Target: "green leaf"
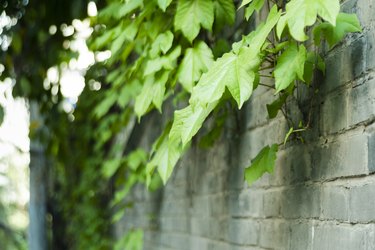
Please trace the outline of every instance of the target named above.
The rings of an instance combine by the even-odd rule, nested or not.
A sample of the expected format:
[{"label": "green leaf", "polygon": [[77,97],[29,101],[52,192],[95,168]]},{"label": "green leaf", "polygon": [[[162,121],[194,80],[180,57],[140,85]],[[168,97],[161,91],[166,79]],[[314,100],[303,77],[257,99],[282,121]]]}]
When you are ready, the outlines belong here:
[{"label": "green leaf", "polygon": [[339,0],[291,0],[286,6],[286,14],[280,18],[280,20],[277,25],[277,34],[279,38],[280,38],[284,29],[286,25],[288,25],[291,36],[298,41],[304,41],[308,38],[304,31],[305,27],[313,25],[316,21],[317,15],[318,15],[333,25],[335,25],[337,16],[339,12],[340,6]]},{"label": "green leaf", "polygon": [[146,163],[147,159],[147,155],[145,151],[142,149],[137,149],[129,154],[126,158],[127,165],[132,171],[136,171],[142,164]]},{"label": "green leaf", "polygon": [[172,0],[158,0],[158,5],[163,11],[164,12],[166,11],[167,7],[171,4]]},{"label": "green leaf", "polygon": [[243,0],[239,8],[239,9],[253,1],[254,0]]},{"label": "green leaf", "polygon": [[251,51],[251,53],[259,53],[265,42],[270,33],[280,18],[281,14],[281,12],[277,10],[277,6],[275,4],[270,11],[267,18],[266,22],[259,25],[256,30],[252,32],[244,38],[245,42],[249,45],[248,51]]},{"label": "green leaf", "polygon": [[126,108],[124,107],[129,104],[133,99],[135,97],[139,94],[142,88],[142,87],[139,81],[137,80],[135,80],[127,84],[123,84],[120,89],[119,91],[119,95],[117,101],[118,105],[122,108]]},{"label": "green leaf", "polygon": [[164,133],[156,142],[153,147],[154,148],[151,161],[146,165],[146,170],[149,174],[154,171],[155,168],[157,168],[161,178],[165,185],[170,177],[175,166],[183,151],[183,149],[178,141],[169,139]]},{"label": "green leaf", "polygon": [[107,92],[103,100],[94,108],[93,112],[95,116],[95,117],[99,118],[103,117],[116,102],[117,98],[117,94],[110,91],[111,92]]},{"label": "green leaf", "polygon": [[197,85],[193,89],[192,95],[190,101],[193,106],[204,105],[218,101],[222,96],[226,87],[227,87],[240,108],[241,108],[244,102],[250,98],[253,88],[253,82],[255,77],[254,72],[250,71],[250,66],[259,61],[257,56],[252,56],[248,58],[243,54],[241,55],[236,55],[232,53],[226,53],[214,63],[207,73],[203,74]]},{"label": "green leaf", "polygon": [[115,159],[106,160],[103,165],[102,169],[102,173],[105,178],[109,178],[113,176],[114,174],[118,169],[121,166],[122,158],[113,158]]},{"label": "green leaf", "polygon": [[215,16],[215,27],[216,25],[218,29],[221,29],[226,24],[230,25],[234,24],[235,20],[235,14],[236,14],[234,2],[233,0],[215,0],[214,2]]},{"label": "green leaf", "polygon": [[354,14],[339,13],[337,17],[335,26],[330,23],[322,23],[315,27],[313,32],[314,36],[314,41],[316,45],[320,44],[322,36],[325,37],[331,49],[335,45],[342,40],[345,35],[350,32],[361,32],[362,30],[360,24],[356,15]]},{"label": "green leaf", "polygon": [[169,72],[164,72],[159,78],[155,79],[154,75],[151,75],[146,78],[145,82],[140,94],[136,97],[134,110],[139,119],[147,112],[151,104],[153,103],[157,109],[161,112],[161,108],[164,97],[165,91],[165,85],[168,79]]},{"label": "green leaf", "polygon": [[114,247],[114,250],[125,250],[123,249],[130,250],[142,250],[143,246],[143,230],[139,229],[136,230],[128,231],[128,233],[123,236],[119,241],[118,239]]},{"label": "green leaf", "polygon": [[200,78],[202,74],[206,72],[213,62],[213,55],[211,50],[203,41],[199,41],[193,48],[186,49],[184,58],[181,63],[178,73],[178,78],[183,86],[187,91],[191,92],[194,85]]},{"label": "green leaf", "polygon": [[172,141],[181,141],[184,147],[198,131],[202,126],[203,123],[208,116],[211,112],[216,106],[218,102],[214,102],[204,106],[198,106],[193,108],[192,105],[190,105],[183,109],[176,111],[174,115],[174,120],[169,136]]},{"label": "green leaf", "polygon": [[288,88],[291,83],[298,78],[304,82],[303,73],[304,75],[304,68],[306,57],[306,48],[302,45],[298,47],[296,43],[292,43],[281,55],[277,60],[277,64],[274,71],[275,81],[275,85],[277,92],[282,90]]},{"label": "green leaf", "polygon": [[264,147],[252,161],[251,166],[245,169],[245,178],[249,186],[250,185],[251,185],[257,180],[265,173],[267,172],[269,173],[273,173],[273,170],[275,165],[276,155],[278,150],[278,146],[277,144],[273,144],[270,148],[269,146]]},{"label": "green leaf", "polygon": [[135,10],[140,7],[143,6],[143,0],[131,0],[129,1],[125,1],[125,3],[123,3],[119,9],[114,10],[116,14],[116,18],[119,19],[124,17],[129,14],[133,13],[134,11]]},{"label": "green leaf", "polygon": [[250,20],[249,19],[252,15],[254,11],[255,11],[259,12],[263,6],[265,1],[266,0],[255,0],[246,8],[245,12],[245,16],[246,20]]},{"label": "green leaf", "polygon": [[164,54],[166,54],[172,46],[173,40],[174,37],[172,32],[171,31],[167,31],[167,32],[160,34],[158,36],[152,45],[150,52],[150,56],[153,58],[157,56],[158,56],[159,52],[161,52]]},{"label": "green leaf", "polygon": [[169,70],[173,70],[176,66],[177,59],[181,53],[181,48],[182,47],[178,46],[171,52],[169,54],[162,57],[157,57],[153,59],[147,61],[144,73],[145,76],[153,74],[159,71],[163,68]]},{"label": "green leaf", "polygon": [[278,113],[278,112],[282,107],[286,101],[286,100],[289,95],[286,93],[285,93],[282,95],[276,100],[270,104],[268,104],[266,105],[268,114],[270,119],[272,119],[276,117]]},{"label": "green leaf", "polygon": [[174,23],[176,30],[181,30],[185,37],[191,42],[194,40],[199,33],[201,27],[211,31],[214,20],[214,5],[212,0],[179,0],[178,3]]}]

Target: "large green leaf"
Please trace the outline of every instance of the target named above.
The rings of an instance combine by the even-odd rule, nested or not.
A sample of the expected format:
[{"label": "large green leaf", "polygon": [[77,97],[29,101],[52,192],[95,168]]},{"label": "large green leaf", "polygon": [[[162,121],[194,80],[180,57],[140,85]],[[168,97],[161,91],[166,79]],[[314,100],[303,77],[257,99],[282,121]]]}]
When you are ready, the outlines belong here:
[{"label": "large green leaf", "polygon": [[281,55],[277,60],[277,64],[274,71],[275,81],[275,85],[277,92],[282,90],[288,88],[291,83],[298,78],[304,82],[304,67],[306,59],[306,48],[302,45],[298,47],[296,43],[292,43]]},{"label": "large green leaf", "polygon": [[181,30],[185,37],[191,42],[192,42],[195,38],[199,33],[201,27],[211,31],[214,20],[214,5],[212,0],[179,0],[178,3],[174,23],[176,30]]},{"label": "large green leaf", "polygon": [[334,26],[328,22],[322,23],[315,27],[313,32],[314,36],[315,45],[319,45],[323,36],[325,37],[330,47],[332,47],[340,41],[347,33],[352,32],[361,32],[361,27],[357,17],[355,14],[339,13],[336,22],[336,26]]},{"label": "large green leaf", "polygon": [[280,18],[281,14],[281,12],[277,10],[277,6],[275,4],[270,11],[267,18],[266,22],[259,25],[256,30],[252,32],[244,38],[245,42],[249,45],[248,53],[252,54],[257,53],[259,53],[266,40],[270,33],[277,23]]},{"label": "large green leaf", "polygon": [[275,165],[276,155],[278,150],[278,146],[277,144],[273,144],[270,148],[269,146],[264,147],[252,161],[251,166],[245,169],[245,178],[249,186],[250,185],[254,183],[254,182],[260,178],[265,172],[272,173]]},{"label": "large green leaf", "polygon": [[198,131],[202,126],[203,123],[208,116],[211,112],[216,106],[218,102],[213,102],[215,103],[210,103],[207,107],[199,106],[194,108],[190,105],[183,109],[175,111],[174,120],[169,136],[172,141],[181,141],[184,147]]},{"label": "large green leaf", "polygon": [[194,87],[190,101],[190,103],[194,106],[204,105],[218,101],[222,96],[226,87],[227,87],[240,108],[241,108],[244,102],[251,96],[253,87],[254,73],[249,69],[248,65],[252,63],[259,58],[249,58],[231,53],[226,53],[214,63],[207,73],[203,74],[198,84]]},{"label": "large green leaf", "polygon": [[187,91],[191,92],[194,85],[200,78],[202,74],[206,72],[213,62],[213,55],[211,50],[203,41],[199,41],[193,48],[186,49],[184,58],[179,69],[178,78],[181,83]]},{"label": "large green leaf", "polygon": [[339,0],[291,0],[286,6],[286,14],[280,18],[277,27],[277,33],[278,37],[280,37],[286,25],[288,25],[290,33],[294,39],[300,41],[304,41],[308,38],[304,31],[305,27],[313,25],[316,21],[317,15],[318,15],[333,25],[335,25],[337,16],[339,12],[340,6]]},{"label": "large green leaf", "polygon": [[163,133],[156,141],[153,146],[152,154],[152,158],[146,166],[146,170],[148,178],[147,185],[149,185],[151,180],[150,176],[151,176],[156,167],[164,184],[166,183],[170,176],[175,166],[183,151],[183,147],[179,141],[168,138],[168,133],[171,126],[167,126],[167,127]]}]

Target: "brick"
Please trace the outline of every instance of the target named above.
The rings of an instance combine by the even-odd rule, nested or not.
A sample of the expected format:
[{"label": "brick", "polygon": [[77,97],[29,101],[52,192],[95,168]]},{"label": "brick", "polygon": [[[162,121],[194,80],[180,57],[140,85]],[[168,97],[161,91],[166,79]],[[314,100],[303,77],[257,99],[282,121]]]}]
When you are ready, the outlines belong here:
[{"label": "brick", "polygon": [[262,215],[263,209],[262,204],[263,206],[263,195],[261,191],[251,190],[253,189],[248,189],[238,193],[233,192],[229,196],[229,211],[230,215],[234,216],[243,217],[247,216],[250,217],[258,217]]},{"label": "brick", "polygon": [[207,250],[230,250],[229,245],[227,243],[217,242],[208,242]]},{"label": "brick", "polygon": [[281,215],[285,218],[318,218],[320,214],[320,193],[318,187],[310,186],[299,185],[291,188],[285,189],[283,191],[281,201]]},{"label": "brick", "polygon": [[369,71],[374,69],[375,67],[375,57],[373,56],[375,52],[375,35],[374,28],[371,28],[373,29],[366,33],[365,32],[365,36],[367,40],[367,45],[366,64],[366,70]]},{"label": "brick", "polygon": [[348,189],[344,187],[338,186],[334,186],[331,185],[327,186],[323,186],[321,196],[321,219],[335,219],[341,221],[349,221],[349,196]]},{"label": "brick", "polygon": [[290,225],[290,247],[287,249],[294,250],[311,249],[312,243],[312,227],[311,223],[308,223],[302,222],[300,223],[294,223]]},{"label": "brick", "polygon": [[373,133],[369,135],[368,140],[368,165],[369,173],[374,173],[375,171],[375,154],[372,152],[375,152],[375,133]]},{"label": "brick", "polygon": [[363,84],[355,88],[351,89],[349,93],[348,108],[349,111],[348,116],[348,125],[352,127],[358,124],[374,118],[375,116],[375,79],[365,80]]},{"label": "brick", "polygon": [[259,246],[265,248],[269,249],[282,250],[284,249],[287,250],[289,245],[289,225],[286,223],[282,221],[270,220],[264,220],[259,224],[261,225]]},{"label": "brick", "polygon": [[348,127],[348,94],[346,90],[344,90],[337,93],[327,96],[321,107],[321,114],[319,127],[321,135],[326,135],[338,132]]},{"label": "brick", "polygon": [[231,219],[230,221],[229,219],[228,240],[229,242],[241,245],[255,245],[258,243],[259,231],[259,227],[258,223],[254,220],[248,219]]},{"label": "brick", "polygon": [[210,216],[215,217],[219,217],[224,215],[228,215],[229,207],[229,195],[224,193],[221,193],[221,194],[213,196],[210,196],[210,207],[209,205],[210,211]]},{"label": "brick", "polygon": [[206,239],[198,237],[191,237],[190,240],[190,249],[209,250],[208,249],[208,247],[209,241]]},{"label": "brick", "polygon": [[353,249],[358,250],[362,250],[367,249],[366,246],[368,231],[366,227],[346,225],[337,224],[339,225],[329,224],[326,225],[321,225],[314,228],[313,236],[313,249],[319,250],[323,249],[336,250],[340,250],[347,249],[349,250]]},{"label": "brick", "polygon": [[309,148],[307,145],[295,145],[279,152],[277,156],[276,165],[275,164],[274,174],[270,176],[270,185],[283,185],[297,183],[301,183],[306,181],[310,179],[311,175],[311,158]]},{"label": "brick", "polygon": [[276,98],[274,94],[274,91],[270,90],[264,92],[259,95],[255,96],[252,97],[245,107],[246,117],[246,128],[249,129],[257,127],[266,124],[269,120],[266,105],[272,103]]},{"label": "brick", "polygon": [[361,186],[357,186],[353,187],[350,191],[350,222],[374,222],[375,220],[375,184],[373,180],[371,183],[365,184]]},{"label": "brick", "polygon": [[268,191],[264,193],[263,198],[263,213],[264,217],[276,217],[280,215],[281,206],[281,202],[282,190],[271,190],[273,191]]},{"label": "brick", "polygon": [[349,135],[345,134],[338,137],[337,141],[327,143],[314,149],[312,153],[313,166],[312,171],[312,177],[316,180],[322,180],[348,176],[354,176],[368,174],[367,149],[367,135],[360,131],[356,131],[355,133]]}]

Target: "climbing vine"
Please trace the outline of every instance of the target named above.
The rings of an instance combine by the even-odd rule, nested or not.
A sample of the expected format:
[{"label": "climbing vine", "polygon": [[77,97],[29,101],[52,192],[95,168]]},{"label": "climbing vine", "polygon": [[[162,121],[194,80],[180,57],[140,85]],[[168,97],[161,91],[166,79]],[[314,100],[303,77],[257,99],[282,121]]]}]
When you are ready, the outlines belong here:
[{"label": "climbing vine", "polygon": [[[355,14],[340,13],[340,0],[293,0],[289,1],[265,0],[245,0],[240,3],[230,0],[165,0],[151,1],[134,0],[130,1],[111,1],[92,22],[96,31],[90,46],[92,50],[111,50],[112,57],[103,65],[109,72],[105,79],[108,96],[95,109],[97,117],[103,117],[112,106],[120,106],[125,112],[134,113],[139,121],[154,108],[162,114],[165,104],[177,103],[174,114],[164,131],[154,144],[146,166],[146,176],[149,183],[156,169],[165,184],[168,180],[177,162],[209,116],[222,107],[221,103],[233,100],[239,110],[259,86],[266,86],[274,89],[279,98],[266,107],[270,118],[274,118],[300,83],[309,86],[313,80],[314,70],[325,71],[324,61],[317,51],[325,40],[331,49],[349,32],[359,32],[361,28]],[[245,176],[249,184],[260,177],[264,172],[272,172],[279,145],[275,144],[264,147],[246,170]],[[248,34],[243,27],[250,26],[250,20],[255,20],[254,13],[261,21],[257,21],[253,31]],[[307,125],[301,122],[298,129],[291,127],[286,139],[292,133],[300,131]],[[274,78],[272,85],[262,84],[262,78]],[[112,175],[122,164],[110,165]],[[235,34],[227,35],[231,29],[226,26],[235,26]],[[185,107],[178,109],[183,103]]]},{"label": "climbing vine", "polygon": [[[98,16],[91,20],[95,31],[89,44],[93,51],[110,50],[112,56],[103,64],[97,67],[104,68],[108,74],[103,77],[106,96],[94,109],[97,119],[106,120],[110,110],[119,108],[130,117],[137,117],[138,123],[153,109],[161,113],[166,110],[175,109],[166,126],[148,154],[139,149],[120,160],[109,154],[103,170],[108,178],[127,166],[132,173],[139,168],[131,165],[126,157],[136,157],[143,167],[141,180],[149,186],[155,176],[160,176],[164,184],[168,181],[176,164],[208,118],[216,119],[219,127],[223,125],[225,118],[220,111],[227,108],[223,103],[230,103],[240,109],[259,86],[273,89],[277,99],[266,107],[270,119],[275,118],[281,109],[286,116],[285,105],[295,94],[296,90],[301,84],[310,88],[316,71],[325,72],[324,60],[318,52],[323,50],[322,44],[327,44],[328,50],[341,41],[348,32],[361,32],[359,21],[354,14],[340,13],[340,0],[243,0],[242,2],[229,0],[155,0],[151,1],[132,0],[128,1],[110,1],[106,7],[100,10]],[[245,177],[249,185],[259,178],[266,172],[273,172],[279,144],[266,145],[252,161],[251,165],[245,169]],[[285,136],[285,143],[293,133],[298,133],[307,129],[310,125],[310,121],[298,121],[298,123],[289,122],[290,130]],[[125,184],[125,189],[116,200],[120,201],[136,181],[135,177],[128,180],[132,185]],[[211,141],[219,134],[216,126],[208,135]],[[274,80],[264,82],[268,77]]]}]

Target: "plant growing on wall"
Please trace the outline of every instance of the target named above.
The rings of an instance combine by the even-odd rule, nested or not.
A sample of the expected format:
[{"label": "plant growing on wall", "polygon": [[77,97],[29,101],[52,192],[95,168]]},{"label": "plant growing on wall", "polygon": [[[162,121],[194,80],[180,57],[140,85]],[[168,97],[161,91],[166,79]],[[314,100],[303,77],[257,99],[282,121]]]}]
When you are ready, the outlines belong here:
[{"label": "plant growing on wall", "polygon": [[[156,169],[165,184],[168,180],[177,162],[209,116],[215,116],[216,111],[223,108],[222,102],[234,101],[239,110],[260,85],[276,89],[274,94],[280,97],[267,107],[270,118],[274,118],[297,88],[299,83],[309,86],[313,80],[313,73],[316,69],[324,72],[324,62],[318,52],[323,40],[332,48],[349,32],[359,32],[361,28],[355,14],[340,13],[340,0],[293,0],[289,1],[265,0],[244,0],[238,7],[236,1],[228,0],[204,0],[152,1],[133,0],[124,2],[112,1],[102,10],[92,24],[97,31],[91,45],[92,50],[110,50],[113,56],[103,65],[109,72],[105,79],[108,88],[105,89],[111,99],[106,98],[96,108],[98,117],[103,118],[111,107],[119,106],[127,112],[134,113],[139,121],[149,112],[154,109],[162,113],[164,104],[178,103],[171,121],[154,144],[146,168],[148,181]],[[276,143],[262,149],[245,171],[246,180],[250,184],[266,172],[272,172],[278,147]],[[254,19],[254,13],[259,13],[257,22],[252,32],[246,33],[243,27],[250,20]],[[275,79],[268,86],[261,81],[266,77]],[[285,139],[292,133],[303,130],[291,128]],[[302,128],[307,124],[300,124]]]},{"label": "plant growing on wall", "polygon": [[[60,190],[56,198],[63,206],[60,212],[73,221],[66,226],[67,238],[72,237],[72,243],[67,245],[80,249],[95,245],[98,249],[111,245],[110,240],[104,240],[95,233],[105,231],[108,225],[105,220],[94,219],[109,216],[101,209],[92,209],[96,207],[107,208],[108,184],[113,182],[116,190],[110,205],[120,208],[112,220],[119,220],[124,213],[124,198],[136,183],[144,183],[151,189],[157,185],[159,178],[166,184],[178,161],[189,147],[193,138],[203,127],[206,120],[212,119],[215,126],[210,127],[202,144],[209,145],[220,135],[220,128],[224,126],[229,107],[240,110],[257,88],[264,87],[274,90],[276,100],[267,106],[269,118],[275,118],[280,110],[285,114],[285,105],[293,96],[300,86],[311,86],[315,70],[325,72],[323,58],[317,53],[326,47],[332,48],[349,32],[360,32],[360,25],[355,15],[340,13],[340,0],[248,0],[111,0],[103,3],[98,0],[99,14],[90,18],[93,33],[88,45],[98,55],[103,51],[111,51],[111,58],[92,66],[86,77],[88,85],[80,97],[74,112],[75,121],[64,116],[60,107],[61,95],[52,96],[50,91],[35,87],[20,78],[16,86],[27,97],[45,101],[42,110],[50,127],[49,150],[55,161],[55,170]],[[141,121],[153,110],[162,113],[166,125],[148,153],[144,148],[125,153],[126,139],[122,140],[134,125],[134,120]],[[245,178],[250,185],[266,172],[272,172],[275,164],[279,142],[264,147],[245,170]],[[284,138],[309,128],[309,120],[296,123],[289,122],[290,129]],[[131,238],[142,239],[142,232],[135,230],[133,236],[127,236],[117,244],[117,248],[122,249],[132,242]],[[42,82],[51,61],[57,63],[55,57],[36,71],[38,75],[37,81]],[[50,37],[45,31],[31,40],[50,44]],[[17,55],[22,55],[16,43],[12,42]],[[87,229],[77,232],[76,228],[82,225]],[[86,212],[85,216],[79,215],[77,210]],[[61,58],[72,57],[64,52]],[[131,247],[137,249],[142,247],[138,244]],[[36,11],[31,17],[37,18]],[[63,204],[65,198],[70,201]],[[69,39],[58,36],[61,40]]]},{"label": "plant growing on wall", "polygon": [[[140,122],[151,110],[156,109],[160,113],[173,107],[174,111],[160,136],[153,145],[147,158],[143,153],[141,158],[145,165],[141,179],[149,186],[154,175],[160,175],[164,184],[168,181],[178,161],[189,147],[193,137],[199,132],[207,119],[216,119],[215,125],[205,137],[211,141],[220,134],[219,129],[223,126],[225,119],[222,115],[228,107],[222,104],[228,102],[240,110],[259,86],[274,89],[276,100],[267,106],[269,118],[275,118],[280,110],[286,115],[284,104],[295,94],[297,88],[302,85],[310,87],[313,80],[314,72],[318,70],[324,74],[325,68],[323,59],[319,53],[322,44],[327,44],[330,49],[341,41],[348,32],[361,32],[359,21],[354,14],[340,13],[340,0],[243,0],[242,2],[229,0],[156,0],[152,1],[131,0],[127,1],[112,1],[91,21],[95,31],[90,46],[93,51],[110,50],[112,56],[107,62],[99,66],[110,72],[102,79],[105,86],[106,98],[95,107],[97,118],[104,121],[112,109],[119,108],[130,116],[135,115]],[[251,165],[245,169],[245,177],[249,185],[267,172],[273,172],[278,149],[281,144],[275,143],[264,147],[252,161]],[[118,162],[103,166],[108,178],[126,166],[132,171],[139,168]],[[310,125],[310,121],[299,121],[298,125],[289,122],[290,130],[285,136],[285,143],[291,134],[306,130]],[[129,185],[125,183],[125,189],[115,201],[120,201],[129,189]],[[134,178],[130,178],[131,185],[136,182]],[[247,31],[250,26],[254,28],[251,32]],[[108,161],[114,163],[111,155]]]}]

